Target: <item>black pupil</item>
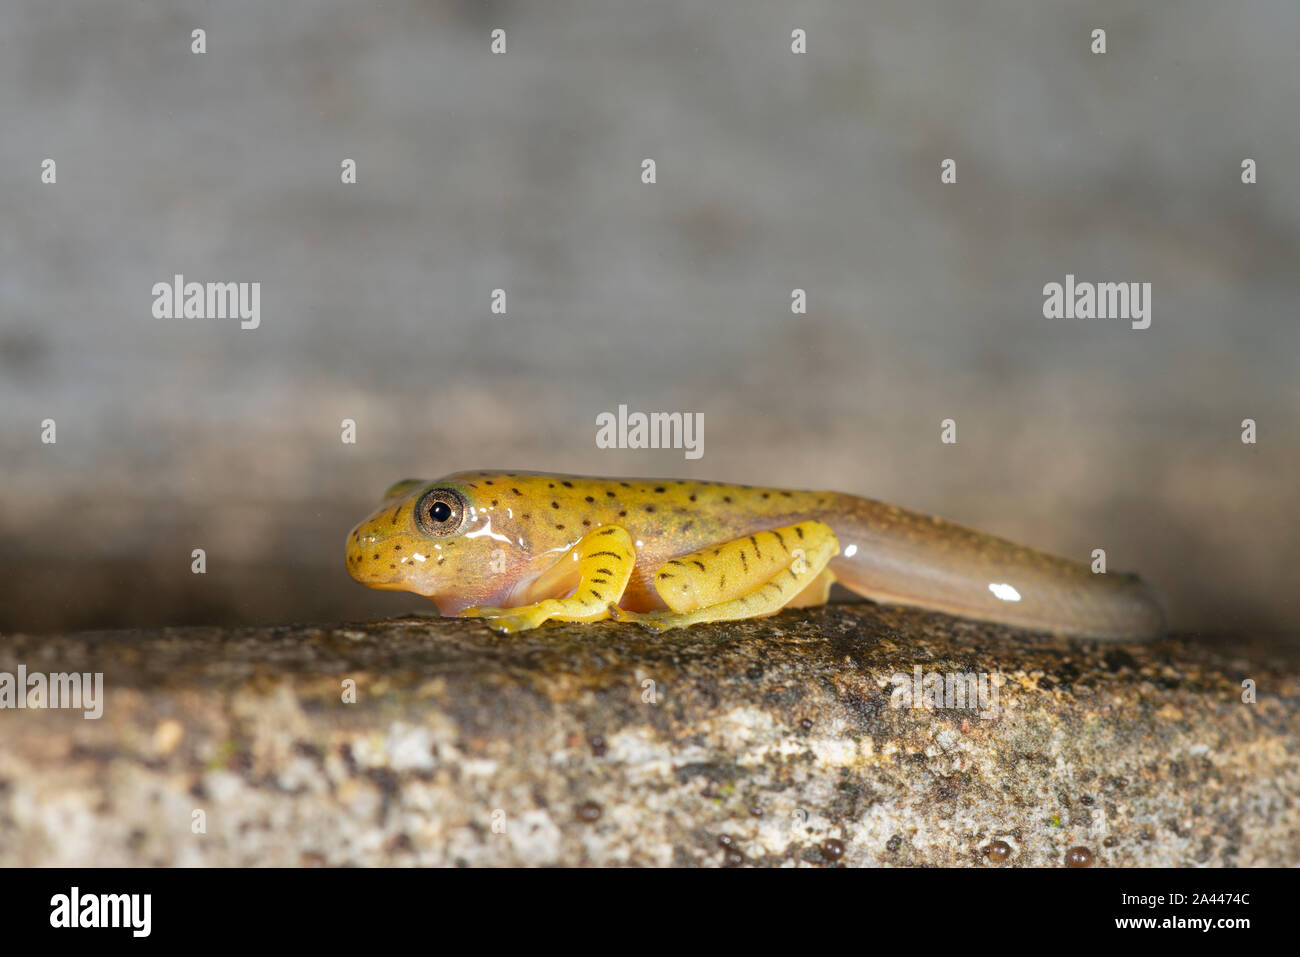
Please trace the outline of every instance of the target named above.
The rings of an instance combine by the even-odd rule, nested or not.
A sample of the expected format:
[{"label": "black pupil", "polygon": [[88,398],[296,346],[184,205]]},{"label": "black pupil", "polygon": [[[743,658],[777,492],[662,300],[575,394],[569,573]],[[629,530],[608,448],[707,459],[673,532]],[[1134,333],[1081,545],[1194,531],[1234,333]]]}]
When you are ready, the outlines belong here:
[{"label": "black pupil", "polygon": [[429,510],[429,515],[432,520],[437,523],[444,523],[452,516],[452,508],[447,503],[440,501],[433,503]]}]

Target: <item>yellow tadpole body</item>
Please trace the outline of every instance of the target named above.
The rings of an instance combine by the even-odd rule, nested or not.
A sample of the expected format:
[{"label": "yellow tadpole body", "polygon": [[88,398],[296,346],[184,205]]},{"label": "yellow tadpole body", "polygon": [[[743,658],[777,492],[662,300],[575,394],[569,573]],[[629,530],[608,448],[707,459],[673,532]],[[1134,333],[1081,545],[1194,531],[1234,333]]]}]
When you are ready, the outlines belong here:
[{"label": "yellow tadpole body", "polygon": [[933,517],[855,496],[825,491],[800,491],[688,480],[599,478],[525,472],[460,472],[435,481],[409,480],[393,485],[378,509],[353,529],[348,538],[346,562],[352,576],[372,587],[414,591],[432,599],[442,613],[482,617],[503,632],[535,627],[548,619],[588,622],[617,616],[659,630],[698,623],[772,614],[782,608],[823,603],[833,580],[875,601],[911,605],[1039,630],[1112,639],[1151,637],[1162,629],[1163,614],[1150,591],[1133,575],[1095,574],[1087,567]]}]

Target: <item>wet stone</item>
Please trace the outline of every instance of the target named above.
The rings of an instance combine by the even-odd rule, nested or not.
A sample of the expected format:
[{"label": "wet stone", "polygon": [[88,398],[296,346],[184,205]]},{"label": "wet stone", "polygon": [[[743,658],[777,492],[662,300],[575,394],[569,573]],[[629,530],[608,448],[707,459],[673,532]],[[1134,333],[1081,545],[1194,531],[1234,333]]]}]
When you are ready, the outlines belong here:
[{"label": "wet stone", "polygon": [[[76,710],[6,710],[0,713],[0,865],[473,865],[918,866],[1217,866],[1294,865],[1300,858],[1300,684],[1295,650],[1243,641],[1227,646],[1176,636],[1142,646],[1063,639],[909,610],[843,604],[654,635],[629,624],[556,625],[504,638],[475,621],[414,617],[338,625],[235,629],[193,628],[0,637],[0,672],[103,672],[103,717],[88,721]],[[1242,702],[1246,679],[1255,682],[1257,701]]]}]

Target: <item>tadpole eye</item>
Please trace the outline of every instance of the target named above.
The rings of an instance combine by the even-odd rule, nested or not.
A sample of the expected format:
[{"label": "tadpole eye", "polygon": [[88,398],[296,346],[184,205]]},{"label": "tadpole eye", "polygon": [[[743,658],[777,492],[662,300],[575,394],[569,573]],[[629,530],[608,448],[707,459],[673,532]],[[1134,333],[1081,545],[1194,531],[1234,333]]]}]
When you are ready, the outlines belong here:
[{"label": "tadpole eye", "polygon": [[442,537],[453,535],[460,531],[468,516],[467,503],[459,491],[449,488],[434,488],[423,494],[416,503],[415,512],[417,523],[421,530],[428,535]]}]

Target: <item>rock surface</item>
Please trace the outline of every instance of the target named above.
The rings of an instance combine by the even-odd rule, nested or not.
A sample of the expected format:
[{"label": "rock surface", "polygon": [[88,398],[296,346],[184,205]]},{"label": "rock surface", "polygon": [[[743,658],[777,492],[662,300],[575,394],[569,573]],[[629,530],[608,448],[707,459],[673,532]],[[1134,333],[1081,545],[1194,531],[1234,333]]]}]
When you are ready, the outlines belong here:
[{"label": "rock surface", "polygon": [[[506,639],[471,621],[411,617],[342,626],[232,630],[198,628],[0,637],[0,672],[104,672],[104,716],[87,721],[78,710],[0,711],[0,865],[982,865],[1295,865],[1300,859],[1300,681],[1292,652],[1224,651],[1185,637],[1132,647],[1053,638],[903,609],[839,604],[780,616],[653,636],[630,625],[555,625]],[[970,707],[902,708],[894,677],[911,690],[916,667],[924,674],[987,674],[997,696]],[[1255,682],[1257,702],[1243,703],[1243,680]]]}]

